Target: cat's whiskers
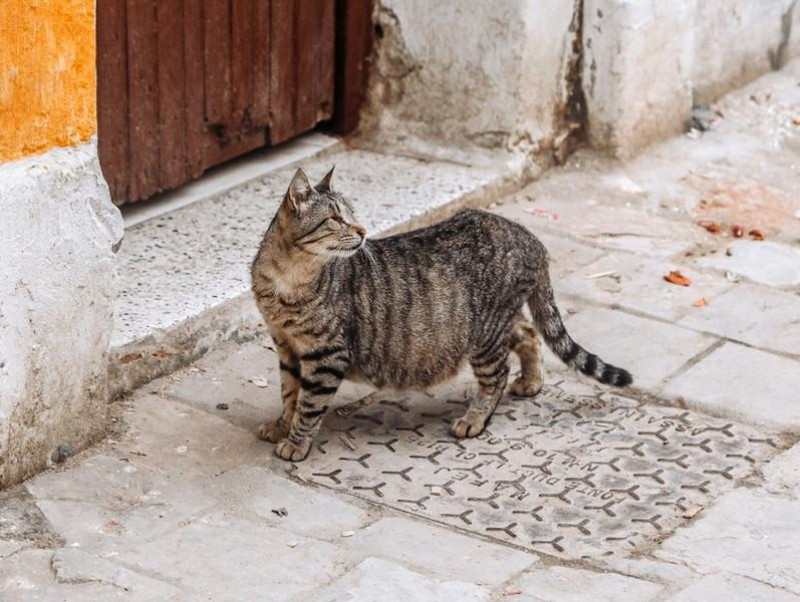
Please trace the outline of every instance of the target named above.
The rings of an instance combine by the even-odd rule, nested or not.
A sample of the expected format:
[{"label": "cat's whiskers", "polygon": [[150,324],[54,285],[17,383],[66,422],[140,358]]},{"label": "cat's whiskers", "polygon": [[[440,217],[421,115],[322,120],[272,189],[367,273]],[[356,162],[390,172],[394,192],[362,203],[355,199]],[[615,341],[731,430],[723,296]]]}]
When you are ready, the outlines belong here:
[{"label": "cat's whiskers", "polygon": [[362,245],[361,249],[364,253],[373,269],[378,269],[378,264],[377,260],[374,255],[374,252],[366,238],[365,238]]}]

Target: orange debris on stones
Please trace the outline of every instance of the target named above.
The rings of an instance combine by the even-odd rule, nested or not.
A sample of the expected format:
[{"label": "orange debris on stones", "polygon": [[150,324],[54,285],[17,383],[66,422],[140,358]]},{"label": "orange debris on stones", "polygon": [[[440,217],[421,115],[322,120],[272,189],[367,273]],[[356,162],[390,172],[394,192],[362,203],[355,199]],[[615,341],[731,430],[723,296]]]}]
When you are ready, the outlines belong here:
[{"label": "orange debris on stones", "polygon": [[663,277],[669,283],[681,286],[690,286],[691,280],[676,270],[671,271]]}]

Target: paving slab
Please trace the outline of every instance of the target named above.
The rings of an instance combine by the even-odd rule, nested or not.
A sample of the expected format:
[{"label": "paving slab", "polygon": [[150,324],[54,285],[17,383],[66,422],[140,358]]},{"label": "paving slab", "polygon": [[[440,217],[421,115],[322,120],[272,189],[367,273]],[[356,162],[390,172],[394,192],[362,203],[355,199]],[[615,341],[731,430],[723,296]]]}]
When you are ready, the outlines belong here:
[{"label": "paving slab", "polygon": [[647,406],[640,401],[582,381],[567,380],[556,386],[546,386],[536,399],[503,399],[489,428],[475,440],[458,441],[449,434],[450,421],[465,410],[466,390],[454,389],[434,400],[386,401],[363,409],[347,419],[330,414],[308,459],[299,465],[293,476],[427,519],[533,551],[567,559],[603,560],[638,553],[689,520],[779,450],[780,439],[750,427],[675,408]]},{"label": "paving slab", "polygon": [[163,581],[150,578],[136,573],[114,563],[110,560],[93,553],[84,551],[78,548],[63,548],[55,551],[51,562],[52,568],[55,573],[57,581],[61,583],[81,583],[94,582],[111,585],[127,593],[132,597],[138,600],[177,600],[184,597],[181,590]]},{"label": "paving slab", "polygon": [[[623,193],[624,203],[615,200],[615,191],[625,185],[605,174],[590,170],[585,172],[571,171],[558,177],[546,177],[528,187],[516,197],[524,200],[498,206],[495,212],[527,226],[561,233],[610,249],[666,258],[681,254],[710,240],[706,232],[692,224],[677,220],[662,211],[652,211],[642,200],[642,192]],[[572,191],[576,183],[589,179],[596,180],[592,190]],[[570,176],[571,183],[566,185],[566,175]]]},{"label": "paving slab", "polygon": [[[28,549],[0,561],[0,600],[12,602],[96,602],[100,600],[121,600],[125,602],[156,602],[157,599],[143,597],[138,599],[133,594],[106,583],[91,582],[79,583],[58,583],[51,567],[53,551],[45,549]],[[170,602],[170,598],[165,597],[159,599]]]},{"label": "paving slab", "polygon": [[800,356],[800,295],[753,284],[742,282],[710,300],[709,305],[687,314],[677,323],[696,329],[709,332],[758,347]]},{"label": "paving slab", "polygon": [[697,263],[739,274],[753,281],[779,287],[795,287],[800,284],[800,251],[785,245],[768,241],[758,242],[746,240],[737,240],[730,244],[731,254],[717,254],[699,259]]},{"label": "paving slab", "polygon": [[347,567],[341,565],[334,546],[328,543],[295,535],[289,532],[238,518],[215,513],[193,522],[150,542],[123,552],[116,556],[116,561],[132,569],[169,582],[175,586],[190,592],[192,599],[223,600],[253,600],[264,599],[285,600],[303,592],[308,592],[338,577]]},{"label": "paving slab", "polygon": [[793,447],[777,456],[769,463],[764,466],[763,472],[765,480],[765,489],[770,492],[779,494],[788,495],[796,499],[800,500],[800,444],[795,444]]},{"label": "paving slab", "polygon": [[679,530],[663,543],[655,553],[658,558],[691,566],[699,572],[710,574],[724,572],[750,578],[800,595],[800,535],[800,506],[793,500],[769,495],[759,491],[741,489],[727,493],[699,520],[690,526]]},{"label": "paving slab", "polygon": [[751,579],[728,574],[716,574],[704,577],[689,587],[666,599],[669,602],[800,602],[800,597],[789,592]]},{"label": "paving slab", "polygon": [[567,320],[566,325],[572,337],[592,352],[597,354],[606,362],[626,368],[633,374],[635,387],[655,392],[661,388],[666,378],[692,358],[701,353],[717,342],[716,338],[660,321],[638,317],[625,312],[590,306],[585,306]]},{"label": "paving slab", "polygon": [[489,599],[490,592],[486,589],[470,583],[450,580],[446,581],[437,581],[393,563],[377,558],[367,558],[340,579],[322,590],[314,592],[313,597],[297,597],[295,602],[304,602],[312,598],[316,602],[366,602],[398,600],[405,602],[451,602],[455,600],[467,602],[481,602]]},{"label": "paving slab", "polygon": [[310,489],[279,476],[274,471],[263,467],[244,466],[224,472],[208,486],[219,499],[226,511],[240,514],[245,511],[259,518],[262,524],[319,539],[341,539],[341,533],[353,532],[364,528],[373,518],[361,507],[340,496],[335,496],[324,490]]},{"label": "paving slab", "polygon": [[[699,272],[670,261],[644,257],[632,254],[615,252],[609,254],[562,279],[557,288],[560,292],[578,296],[584,299],[607,305],[617,306],[668,321],[675,321],[697,309],[693,304],[699,299],[704,298],[713,303],[714,298],[733,286],[723,276]],[[691,280],[691,286],[678,286],[665,281],[663,277],[675,269]]]},{"label": "paving slab", "polygon": [[13,554],[26,547],[30,546],[30,542],[22,541],[0,540],[0,560],[9,556]]},{"label": "paving slab", "polygon": [[428,573],[442,579],[455,579],[489,587],[497,587],[520,571],[537,563],[539,557],[534,554],[496,545],[407,518],[391,517],[382,520],[358,532],[345,542],[348,546],[361,550],[370,555],[384,557]]},{"label": "paving slab", "polygon": [[550,567],[525,572],[522,576],[512,582],[507,588],[507,592],[520,591],[509,598],[519,602],[582,602],[588,600],[600,602],[644,602],[655,599],[663,589],[661,585],[622,575],[611,573],[595,572],[564,567]]},{"label": "paving slab", "polygon": [[62,541],[60,535],[54,530],[52,525],[38,507],[35,499],[25,487],[18,487],[0,493],[0,542],[4,541],[15,542],[22,546],[29,544],[42,545],[59,545]]},{"label": "paving slab", "polygon": [[671,397],[681,397],[688,406],[707,411],[714,414],[780,429],[796,431],[800,428],[800,406],[797,393],[800,388],[800,362],[735,343],[728,342],[670,381],[664,389],[664,394]]}]

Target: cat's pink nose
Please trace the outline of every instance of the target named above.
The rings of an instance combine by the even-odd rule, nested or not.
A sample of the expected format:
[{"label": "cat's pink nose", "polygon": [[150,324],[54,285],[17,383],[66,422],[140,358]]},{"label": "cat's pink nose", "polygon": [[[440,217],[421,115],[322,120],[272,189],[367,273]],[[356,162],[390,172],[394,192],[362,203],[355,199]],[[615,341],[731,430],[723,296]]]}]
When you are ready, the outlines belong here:
[{"label": "cat's pink nose", "polygon": [[366,237],[367,233],[366,228],[365,228],[359,224],[355,224],[354,227],[355,232],[361,236],[361,238]]}]

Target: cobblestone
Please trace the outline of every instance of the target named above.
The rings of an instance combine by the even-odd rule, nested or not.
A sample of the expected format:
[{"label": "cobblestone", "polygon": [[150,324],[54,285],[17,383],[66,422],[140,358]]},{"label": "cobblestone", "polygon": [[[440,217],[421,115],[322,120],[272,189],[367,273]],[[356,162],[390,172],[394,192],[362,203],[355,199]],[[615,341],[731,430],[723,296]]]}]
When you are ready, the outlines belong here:
[{"label": "cobblestone", "polygon": [[680,530],[664,542],[655,555],[662,559],[688,565],[703,573],[729,572],[800,594],[800,564],[796,561],[800,556],[800,505],[795,501],[773,497],[757,491],[739,490],[725,495],[706,515],[689,527]]},{"label": "cobblestone", "polygon": [[511,599],[520,602],[582,602],[590,598],[593,602],[644,602],[655,599],[663,589],[660,585],[633,578],[611,573],[601,573],[562,567],[551,567],[539,571],[527,573],[510,585],[508,590],[522,592]]},{"label": "cobblestone", "polygon": [[723,416],[789,430],[800,430],[800,405],[797,401],[800,388],[800,362],[734,343],[728,342],[693,366],[670,381],[665,389],[665,395],[682,397],[689,406]]},{"label": "cobblestone", "polygon": [[715,574],[702,579],[675,595],[668,598],[668,602],[695,602],[699,601],[740,602],[800,602],[800,597],[751,579],[725,574]]}]

